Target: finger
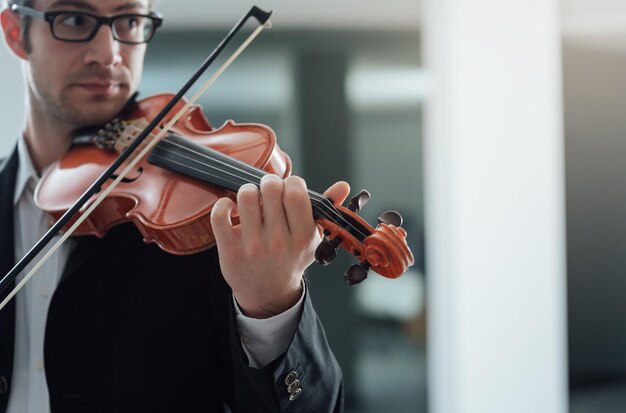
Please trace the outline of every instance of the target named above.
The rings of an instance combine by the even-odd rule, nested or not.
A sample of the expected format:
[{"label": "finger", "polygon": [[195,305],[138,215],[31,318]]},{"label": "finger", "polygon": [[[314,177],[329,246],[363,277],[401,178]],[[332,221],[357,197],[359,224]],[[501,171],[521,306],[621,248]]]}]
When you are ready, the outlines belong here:
[{"label": "finger", "polygon": [[218,248],[221,246],[226,246],[232,244],[236,238],[236,231],[232,224],[231,217],[236,212],[237,208],[236,204],[228,198],[220,198],[215,204],[212,209],[210,218],[211,224]]},{"label": "finger", "polygon": [[331,198],[336,205],[341,205],[345,200],[348,196],[350,192],[350,188],[349,184],[343,181],[339,181],[331,186],[330,188],[325,191],[323,195],[327,197]]},{"label": "finger", "polygon": [[262,201],[263,223],[264,228],[268,229],[273,233],[277,233],[285,236],[288,230],[285,212],[283,204],[283,199],[284,183],[277,175],[266,175],[261,179],[260,192]]},{"label": "finger", "polygon": [[305,181],[301,178],[296,176],[292,176],[285,179],[284,184],[283,202],[286,214],[289,229],[293,237],[298,240],[309,240],[315,230],[315,222],[314,222],[311,202]]},{"label": "finger", "polygon": [[259,192],[258,188],[253,184],[244,184],[239,190],[237,196],[237,205],[239,213],[240,225],[243,240],[259,238],[262,225],[262,218]]}]

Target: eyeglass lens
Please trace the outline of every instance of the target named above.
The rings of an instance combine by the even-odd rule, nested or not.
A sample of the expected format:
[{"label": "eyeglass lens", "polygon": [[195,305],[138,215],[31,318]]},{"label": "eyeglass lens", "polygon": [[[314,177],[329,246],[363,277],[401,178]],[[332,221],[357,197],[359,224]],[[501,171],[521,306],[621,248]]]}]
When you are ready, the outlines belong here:
[{"label": "eyeglass lens", "polygon": [[[56,16],[52,25],[54,35],[60,39],[77,41],[90,39],[95,33],[99,27],[98,19],[90,15],[79,13],[63,13]],[[154,25],[153,20],[149,17],[138,15],[123,15],[114,17],[112,25],[113,36],[119,41],[131,43],[141,43],[150,39],[154,30]]]}]

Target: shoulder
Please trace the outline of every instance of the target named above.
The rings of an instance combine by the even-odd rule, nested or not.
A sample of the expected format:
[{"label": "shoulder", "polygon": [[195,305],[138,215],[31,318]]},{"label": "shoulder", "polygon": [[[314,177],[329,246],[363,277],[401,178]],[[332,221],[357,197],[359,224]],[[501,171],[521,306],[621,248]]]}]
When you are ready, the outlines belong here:
[{"label": "shoulder", "polygon": [[17,169],[17,150],[14,150],[13,152],[7,155],[5,154],[0,157],[0,173],[2,173],[8,170],[9,171],[14,170],[12,169]]},{"label": "shoulder", "polygon": [[0,154],[0,171],[3,171],[8,165],[17,164],[18,159],[18,155],[17,144],[16,144],[9,153]]}]

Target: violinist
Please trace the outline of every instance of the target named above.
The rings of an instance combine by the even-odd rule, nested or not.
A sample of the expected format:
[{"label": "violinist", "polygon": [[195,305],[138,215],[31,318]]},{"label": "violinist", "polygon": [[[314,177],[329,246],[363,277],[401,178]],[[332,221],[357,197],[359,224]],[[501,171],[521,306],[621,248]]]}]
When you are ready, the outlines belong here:
[{"label": "violinist", "polygon": [[[217,201],[210,216],[217,247],[192,255],[171,255],[144,241],[132,224],[118,224],[102,238],[88,236],[71,238],[0,313],[0,413],[145,412],[340,412],[343,404],[341,371],[327,343],[302,276],[313,260],[314,251],[320,240],[304,180],[294,176],[284,179],[268,174],[259,185],[245,184],[237,193],[237,204],[226,198]],[[26,113],[23,131],[5,131],[18,139],[14,149],[0,164],[0,277],[6,273],[48,229],[50,218],[36,207],[32,195],[43,171],[70,150],[77,131],[112,120],[128,103],[140,84],[146,45],[163,21],[148,0],[10,0],[0,14],[5,44],[22,61],[25,80]],[[336,183],[324,194],[342,203],[350,188],[344,183]],[[230,217],[237,213],[240,223],[234,226]]]}]

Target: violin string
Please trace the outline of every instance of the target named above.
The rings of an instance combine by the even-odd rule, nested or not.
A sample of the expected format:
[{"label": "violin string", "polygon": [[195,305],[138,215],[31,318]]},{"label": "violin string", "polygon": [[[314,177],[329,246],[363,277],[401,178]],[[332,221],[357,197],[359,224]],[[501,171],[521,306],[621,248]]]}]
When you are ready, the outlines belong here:
[{"label": "violin string", "polygon": [[[241,179],[246,183],[252,183],[258,185],[261,179],[267,172],[235,158],[227,156],[210,148],[202,147],[203,150],[208,151],[210,155],[199,151],[188,145],[190,143],[196,145],[192,142],[186,142],[182,140],[185,144],[180,144],[169,137],[162,140],[160,148],[169,152],[174,153],[185,158],[198,163],[203,166],[205,166]],[[161,146],[165,143],[180,148],[201,158],[205,158],[211,161],[227,166],[232,172],[227,171],[206,163],[203,163],[196,159],[165,148]],[[324,207],[330,210],[329,213],[338,217],[338,219],[345,220],[341,214],[333,206],[329,206],[325,197],[317,192],[308,190],[310,197]],[[245,181],[245,179],[237,175],[236,172],[242,172],[257,180]],[[334,223],[341,225],[339,222]]]},{"label": "violin string", "polygon": [[[221,169],[208,163],[204,163],[190,157],[185,157],[188,159],[198,163],[202,166],[212,168],[219,172],[233,176],[240,179],[245,183],[252,183],[258,186],[262,177],[268,173],[234,158],[226,156],[218,152],[214,152],[214,158],[187,146],[181,145],[166,138],[165,141],[195,155],[229,167],[231,172],[225,169]],[[319,205],[318,211],[325,214],[327,218],[338,225],[342,226],[349,225],[336,209],[332,208],[327,205],[323,196],[313,191],[308,191],[311,198]],[[239,175],[237,175],[237,171],[251,176],[253,179],[247,180]],[[344,220],[345,224],[335,221],[335,219],[339,219]],[[328,212],[324,211],[322,208],[328,209]]]},{"label": "violin string", "polygon": [[[190,145],[182,145],[165,137],[165,142],[181,147],[185,151],[191,152],[201,157],[221,164],[229,167],[232,172],[225,170],[220,170],[219,167],[197,162],[204,166],[212,168],[220,172],[236,176],[236,172],[242,172],[247,174],[258,180],[253,182],[245,181],[243,182],[259,185],[261,179],[267,172],[235,158],[227,156],[221,153],[208,148],[201,148],[207,151],[213,156],[197,151]],[[369,234],[367,234],[344,218],[342,214],[322,195],[314,191],[308,190],[309,196],[312,200],[313,206],[320,214],[324,214],[327,219],[339,226],[352,230],[351,232],[361,237],[361,241],[371,234],[366,228],[362,228]],[[183,140],[182,142],[188,143]]]},{"label": "violin string", "polygon": [[[174,137],[179,138],[184,144],[179,143],[173,140],[172,137],[164,138],[160,144],[159,149],[185,157],[185,156],[175,151],[163,148],[165,143],[181,148],[185,151],[192,153],[201,158],[205,158],[229,167],[232,172],[221,170],[218,167],[203,163],[191,157],[186,157],[188,159],[198,163],[203,166],[215,169],[219,172],[225,173],[244,180],[244,183],[252,183],[258,185],[262,176],[266,174],[266,171],[259,169],[237,159],[225,155],[209,148],[202,147],[201,149],[210,153],[211,156],[193,148],[196,144],[192,142],[187,142],[174,134]],[[364,239],[367,235],[361,230],[353,225],[343,217],[339,211],[323,196],[313,191],[308,190],[309,194],[312,199],[314,208],[317,206],[318,212],[323,213],[327,219],[339,226],[352,229],[352,231]],[[256,179],[258,181],[247,181],[235,173],[242,172]],[[195,167],[194,171],[201,171]],[[184,167],[186,164],[179,163]],[[325,208],[329,211],[324,211]],[[153,150],[153,157],[155,155]]]},{"label": "violin string", "polygon": [[164,128],[135,156],[130,160],[128,165],[98,196],[87,208],[83,207],[80,211],[81,213],[70,227],[48,251],[7,295],[0,304],[1,311],[11,299],[16,295],[38,270],[76,230],[90,215],[95,209],[105,198],[126,176],[134,167],[140,159],[143,159],[146,155],[187,111],[207,89],[259,34],[264,28],[269,27],[269,19],[265,24],[259,25],[237,49],[216,71],[205,83],[199,90],[184,106],[179,112],[175,114]]},{"label": "violin string", "polygon": [[[268,173],[239,160],[214,151],[209,148],[202,148],[211,151],[211,156],[205,153],[196,150],[189,146],[178,143],[169,138],[164,138],[162,142],[179,148],[200,158],[206,159],[230,168],[230,171],[226,169],[222,169],[209,163],[203,163],[199,160],[167,148],[162,145],[159,148],[170,153],[174,153],[189,160],[222,173],[227,174],[239,179],[245,183],[260,184],[260,179]],[[353,225],[348,221],[334,208],[329,207],[326,202],[326,198],[322,195],[314,191],[308,190],[311,200],[316,202],[318,212],[332,222],[339,226],[352,229],[354,233],[360,235],[363,239],[367,237],[361,230]],[[209,176],[216,176],[205,170],[193,168],[186,164],[180,163],[178,164]],[[241,175],[237,175],[237,172],[251,176],[254,179],[247,179]],[[174,162],[170,158],[169,162]],[[316,208],[315,203],[312,206]]]},{"label": "violin string", "polygon": [[[260,181],[248,180],[239,176],[235,176],[236,180],[230,180],[223,175],[216,175],[204,169],[195,168],[189,165],[188,163],[178,162],[170,158],[166,158],[159,155],[153,155],[153,156],[167,160],[170,164],[173,163],[180,165],[186,170],[192,170],[201,175],[209,176],[209,181],[214,182],[219,179],[232,183],[232,187],[239,187],[247,183],[251,183],[258,186]],[[339,222],[328,212],[318,207],[317,211],[321,217],[325,218],[339,226],[349,226],[351,227],[362,236],[361,242],[366,236],[361,231],[351,225],[341,217],[338,217],[345,222],[345,225]],[[217,169],[218,172],[224,172],[225,174],[232,175],[231,173]],[[190,160],[196,162],[195,158]],[[308,192],[311,196],[311,191]],[[332,214],[338,214],[333,212]]]}]

